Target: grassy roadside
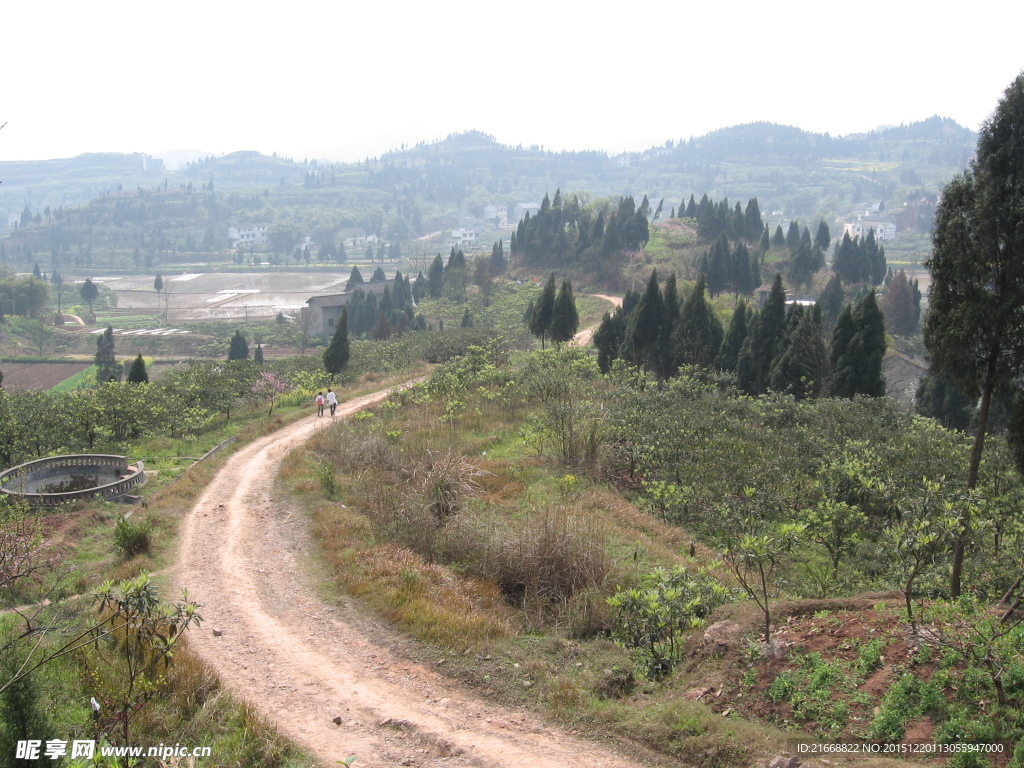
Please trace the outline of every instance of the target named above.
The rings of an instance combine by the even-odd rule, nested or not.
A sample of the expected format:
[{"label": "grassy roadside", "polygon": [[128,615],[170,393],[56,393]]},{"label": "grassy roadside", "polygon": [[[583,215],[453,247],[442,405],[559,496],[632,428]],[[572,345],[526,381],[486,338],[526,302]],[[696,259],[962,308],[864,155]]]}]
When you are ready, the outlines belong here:
[{"label": "grassy roadside", "polygon": [[[175,600],[163,571],[174,563],[179,528],[185,515],[232,452],[249,442],[313,413],[311,403],[277,408],[268,419],[266,405],[246,410],[228,422],[190,442],[157,437],[125,448],[132,457],[145,457],[148,468],[156,470],[140,490],[146,505],[131,507],[104,502],[82,503],[48,515],[43,520],[51,548],[67,552],[66,564],[74,565],[63,587],[64,596],[89,595],[104,580],[120,581],[144,572],[152,572],[165,600]],[[209,766],[268,766],[272,768],[298,768],[317,764],[280,736],[273,726],[261,720],[250,706],[234,698],[222,687],[215,673],[188,649],[187,636],[176,652],[173,665],[153,683],[155,695],[133,724],[138,743],[161,743],[211,747],[213,756],[202,761]],[[23,738],[89,737],[90,727],[89,696],[114,696],[120,683],[85,650],[50,663],[17,694],[26,713]],[[416,371],[385,375],[367,374],[337,391],[344,400],[381,389],[415,375]],[[130,514],[129,523],[144,534],[139,551],[129,557],[115,547],[117,523],[125,512]],[[77,621],[87,621],[93,610],[86,599],[66,603],[80,613]],[[192,460],[231,436],[236,441],[202,462]],[[51,710],[25,703],[47,699]],[[11,619],[0,619],[0,631],[12,626]],[[0,740],[8,727],[0,717]]]},{"label": "grassy roadside", "polygon": [[[487,374],[456,396],[420,386],[319,435],[285,461],[280,479],[310,514],[328,593],[353,595],[422,644],[422,655],[439,670],[479,688],[483,695],[542,711],[570,728],[598,738],[624,740],[656,751],[665,764],[721,767],[765,765],[773,755],[784,754],[799,731],[760,722],[736,706],[718,706],[714,694],[743,697],[743,690],[725,689],[750,664],[744,653],[756,625],[756,612],[739,610],[740,630],[725,654],[699,632],[688,637],[685,659],[668,679],[654,681],[641,674],[627,652],[608,638],[612,618],[605,598],[656,567],[711,566],[715,555],[691,540],[684,532],[634,508],[607,485],[543,459],[535,448],[537,406],[514,393],[510,378]],[[881,758],[854,761],[836,757],[831,764],[897,765]],[[715,683],[710,702],[699,692]]]}]

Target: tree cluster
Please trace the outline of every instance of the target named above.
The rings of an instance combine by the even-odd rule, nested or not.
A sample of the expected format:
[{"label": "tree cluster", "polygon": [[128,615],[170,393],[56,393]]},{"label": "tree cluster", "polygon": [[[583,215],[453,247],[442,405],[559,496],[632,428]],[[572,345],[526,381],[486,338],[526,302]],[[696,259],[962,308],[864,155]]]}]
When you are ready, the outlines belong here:
[{"label": "tree cluster", "polygon": [[756,312],[740,299],[726,330],[709,303],[703,275],[686,298],[679,297],[674,273],[660,287],[655,269],[643,294],[629,292],[615,313],[606,313],[593,338],[601,370],[607,373],[618,358],[664,379],[673,378],[682,366],[694,366],[734,373],[740,390],[756,396],[771,391],[790,393],[799,399],[820,396],[885,395],[881,366],[885,350],[884,318],[872,291],[840,312],[831,335],[827,330],[820,306],[806,307],[794,302],[787,306],[781,275],[777,275],[763,308]]},{"label": "tree cluster", "polygon": [[839,275],[846,284],[865,283],[872,285],[880,285],[887,274],[884,247],[877,242],[872,228],[863,239],[857,237],[851,238],[847,231],[836,245],[832,266],[834,272]]},{"label": "tree cluster", "polygon": [[579,317],[570,281],[564,279],[556,294],[556,282],[554,273],[551,272],[535,304],[531,305],[526,320],[532,335],[541,339],[542,348],[549,337],[557,346],[572,339],[577,331],[579,324]]},{"label": "tree cluster", "polygon": [[546,194],[536,216],[527,215],[519,224],[511,239],[510,248],[512,258],[524,265],[544,267],[579,262],[586,264],[597,274],[606,275],[622,264],[627,255],[642,249],[649,239],[649,204],[646,196],[638,207],[633,197],[622,197],[615,206],[607,203],[584,208],[575,194],[564,200],[559,189],[551,201]]}]

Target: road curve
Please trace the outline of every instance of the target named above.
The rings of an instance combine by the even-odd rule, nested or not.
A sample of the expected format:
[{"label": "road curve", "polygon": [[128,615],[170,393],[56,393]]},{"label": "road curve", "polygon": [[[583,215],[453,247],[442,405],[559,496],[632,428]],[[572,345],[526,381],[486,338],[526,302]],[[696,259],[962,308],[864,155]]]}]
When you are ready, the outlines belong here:
[{"label": "road curve", "polygon": [[[203,605],[204,626],[191,632],[190,642],[233,694],[251,702],[265,719],[327,766],[355,753],[358,766],[477,766],[489,768],[641,768],[643,763],[557,729],[533,714],[492,705],[486,698],[390,651],[379,641],[393,632],[318,600],[302,566],[310,544],[307,518],[280,501],[274,481],[282,458],[330,421],[312,415],[242,447],[223,466],[184,520],[174,581]],[[339,407],[339,418],[386,398],[387,390],[346,401]]]}]

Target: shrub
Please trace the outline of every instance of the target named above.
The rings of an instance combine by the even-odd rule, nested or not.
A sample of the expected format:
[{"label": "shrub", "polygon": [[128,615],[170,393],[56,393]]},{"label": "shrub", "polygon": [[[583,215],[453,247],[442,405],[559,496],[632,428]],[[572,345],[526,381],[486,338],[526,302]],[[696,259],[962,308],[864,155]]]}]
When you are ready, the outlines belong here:
[{"label": "shrub", "polygon": [[123,557],[130,558],[139,554],[148,553],[150,548],[151,521],[146,517],[136,522],[125,516],[121,516],[116,523],[114,531],[114,546]]}]

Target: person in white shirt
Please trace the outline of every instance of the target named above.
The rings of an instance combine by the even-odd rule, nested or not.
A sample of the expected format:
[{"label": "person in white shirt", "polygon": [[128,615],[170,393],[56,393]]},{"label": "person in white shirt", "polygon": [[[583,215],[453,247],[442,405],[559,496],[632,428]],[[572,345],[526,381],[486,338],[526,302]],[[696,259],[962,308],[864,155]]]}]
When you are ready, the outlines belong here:
[{"label": "person in white shirt", "polygon": [[334,417],[338,401],[336,396],[332,389],[327,389],[326,401],[330,409],[330,413],[332,417]]},{"label": "person in white shirt", "polygon": [[325,400],[322,392],[318,392],[315,400],[317,408],[317,415],[321,417],[324,415],[324,406]]}]

